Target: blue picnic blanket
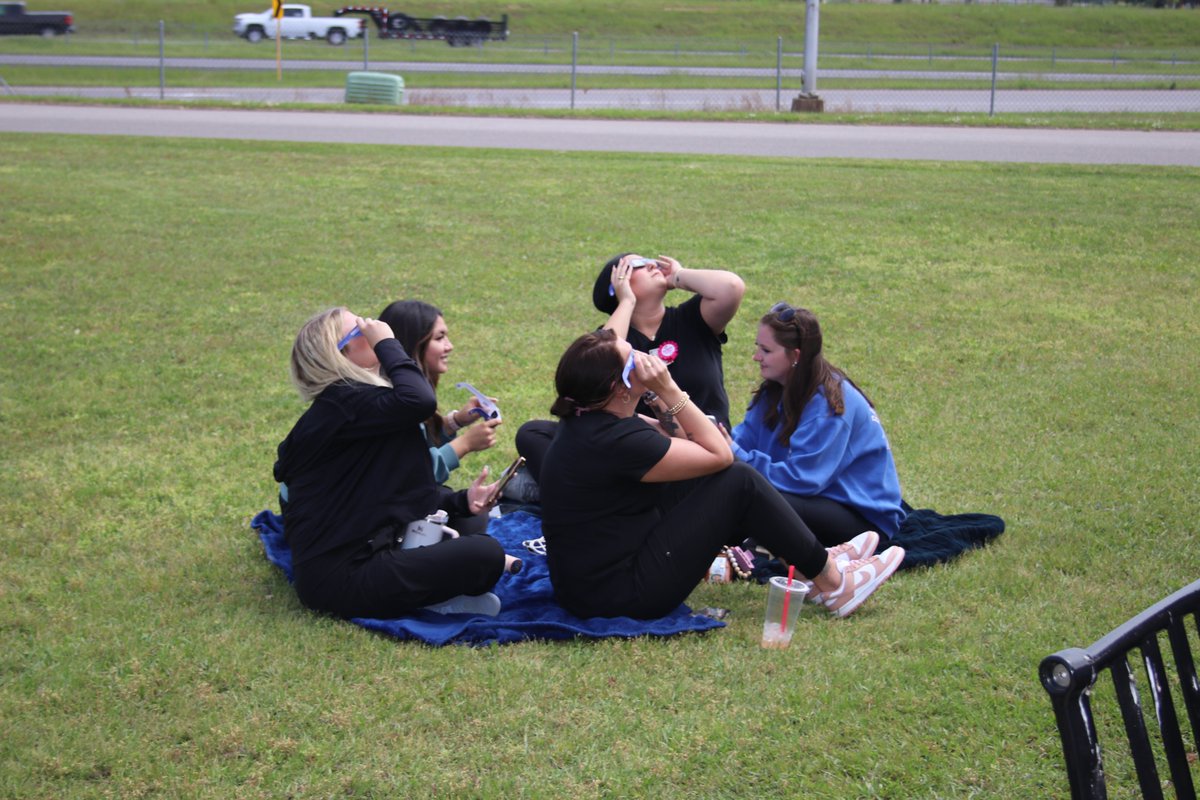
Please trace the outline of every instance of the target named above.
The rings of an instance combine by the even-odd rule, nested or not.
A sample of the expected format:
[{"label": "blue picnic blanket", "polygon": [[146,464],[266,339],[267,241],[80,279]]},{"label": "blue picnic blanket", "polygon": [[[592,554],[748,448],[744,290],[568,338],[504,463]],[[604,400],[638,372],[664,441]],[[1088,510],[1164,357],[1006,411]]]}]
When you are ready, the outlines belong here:
[{"label": "blue picnic blanket", "polygon": [[[351,618],[351,623],[400,639],[416,639],[431,645],[460,644],[482,645],[510,643],[533,639],[552,639],[654,636],[667,636],[724,627],[724,623],[692,612],[685,604],[660,619],[640,620],[624,617],[602,618],[579,618],[569,613],[554,601],[545,557],[528,552],[521,542],[541,537],[541,522],[538,517],[523,511],[516,511],[489,521],[488,533],[502,544],[506,552],[520,557],[525,565],[519,574],[502,576],[494,590],[503,608],[497,617],[461,614],[443,615],[423,610],[397,619]],[[268,509],[254,516],[250,526],[258,532],[269,561],[281,569],[290,583],[293,579],[291,554],[284,538],[282,518]]]}]

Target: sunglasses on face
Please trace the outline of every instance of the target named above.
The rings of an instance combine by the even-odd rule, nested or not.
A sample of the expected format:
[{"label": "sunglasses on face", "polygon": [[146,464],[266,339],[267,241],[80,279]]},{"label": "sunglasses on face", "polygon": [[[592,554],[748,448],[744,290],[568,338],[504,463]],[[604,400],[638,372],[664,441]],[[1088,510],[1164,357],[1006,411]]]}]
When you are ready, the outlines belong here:
[{"label": "sunglasses on face", "polygon": [[770,308],[769,313],[776,315],[780,322],[787,323],[793,320],[797,312],[796,309],[785,302],[778,302]]},{"label": "sunglasses on face", "polygon": [[[643,269],[652,266],[657,266],[657,262],[652,259],[639,258],[630,262],[631,271],[635,271],[639,269]],[[615,289],[611,284],[608,288],[608,292],[609,296],[615,296]]]},{"label": "sunglasses on face", "polygon": [[350,341],[363,335],[359,327],[356,325],[344,336],[337,342],[337,349],[339,352],[343,351]]}]

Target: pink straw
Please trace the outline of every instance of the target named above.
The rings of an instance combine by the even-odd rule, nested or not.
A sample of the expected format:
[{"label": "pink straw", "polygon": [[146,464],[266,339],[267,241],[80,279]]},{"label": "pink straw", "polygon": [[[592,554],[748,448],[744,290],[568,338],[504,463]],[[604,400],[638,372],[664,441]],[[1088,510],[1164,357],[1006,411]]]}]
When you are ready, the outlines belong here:
[{"label": "pink straw", "polygon": [[783,603],[780,627],[781,631],[786,629],[786,621],[788,614],[788,609],[792,584],[794,576],[794,565],[789,565],[788,572],[788,580],[787,589]]}]

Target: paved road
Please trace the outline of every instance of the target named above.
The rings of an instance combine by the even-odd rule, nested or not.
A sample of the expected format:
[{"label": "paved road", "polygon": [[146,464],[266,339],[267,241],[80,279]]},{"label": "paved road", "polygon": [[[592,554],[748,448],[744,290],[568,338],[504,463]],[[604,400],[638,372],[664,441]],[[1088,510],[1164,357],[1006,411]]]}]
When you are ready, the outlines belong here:
[{"label": "paved road", "polygon": [[1084,131],[858,126],[799,124],[534,119],[179,108],[162,109],[42,105],[0,102],[0,131],[375,144],[553,150],[680,153],[813,158],[855,158],[1099,164],[1200,165],[1200,132]]},{"label": "paved road", "polygon": [[[1200,90],[1165,91],[1145,90],[998,90],[994,102],[988,90],[860,90],[822,89],[819,93],[828,112],[869,113],[891,112],[1000,113],[1075,112],[1102,113],[1127,112],[1154,113],[1200,111]],[[437,106],[554,109],[616,109],[686,111],[748,111],[771,112],[788,109],[798,90],[718,89],[579,89],[572,95],[569,89],[407,88],[404,97],[410,106]],[[18,96],[52,95],[97,98],[162,98],[185,101],[203,99],[275,103],[344,103],[345,90],[341,88],[230,88],[84,87],[16,87],[10,92]]]}]

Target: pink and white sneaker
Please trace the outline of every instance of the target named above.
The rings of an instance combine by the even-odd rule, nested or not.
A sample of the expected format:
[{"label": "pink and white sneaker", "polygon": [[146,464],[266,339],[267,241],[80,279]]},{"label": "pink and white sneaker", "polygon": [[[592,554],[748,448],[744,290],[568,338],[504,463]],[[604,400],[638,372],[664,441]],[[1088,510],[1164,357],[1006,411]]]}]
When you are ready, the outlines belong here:
[{"label": "pink and white sneaker", "polygon": [[879,554],[860,561],[851,561],[842,567],[842,585],[837,591],[826,594],[822,600],[823,605],[837,617],[846,617],[852,613],[895,572],[904,559],[905,553],[903,547],[893,546]]},{"label": "pink and white sneaker", "polygon": [[867,559],[874,555],[880,541],[880,535],[874,531],[865,531],[849,541],[827,549],[830,558],[843,563]]},{"label": "pink and white sneaker", "polygon": [[[830,559],[836,563],[843,564],[869,558],[873,555],[880,541],[880,535],[874,531],[865,531],[847,542],[826,549]],[[818,604],[823,603],[824,597],[821,593],[816,591],[814,586],[809,582],[809,591],[806,597],[809,601]]]}]

